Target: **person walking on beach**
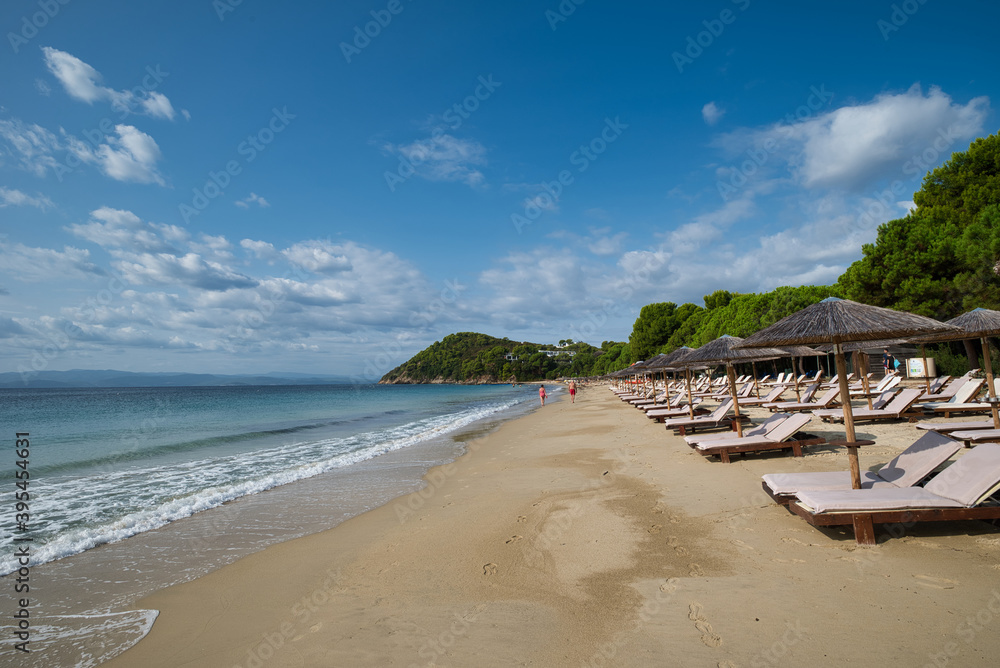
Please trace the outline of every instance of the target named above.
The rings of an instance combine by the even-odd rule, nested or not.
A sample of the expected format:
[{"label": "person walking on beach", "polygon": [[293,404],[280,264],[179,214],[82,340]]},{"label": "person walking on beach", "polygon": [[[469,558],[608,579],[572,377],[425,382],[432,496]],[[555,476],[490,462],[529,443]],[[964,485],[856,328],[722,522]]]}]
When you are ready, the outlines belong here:
[{"label": "person walking on beach", "polygon": [[571,400],[571,403],[575,403],[576,386],[574,380],[569,380],[568,388]]},{"label": "person walking on beach", "polygon": [[884,370],[884,374],[887,375],[895,369],[894,358],[889,352],[887,348],[884,349],[882,358]]},{"label": "person walking on beach", "polygon": [[540,385],[539,392],[539,399],[540,397],[541,406],[544,406],[546,397],[546,392],[544,386],[545,385]]}]

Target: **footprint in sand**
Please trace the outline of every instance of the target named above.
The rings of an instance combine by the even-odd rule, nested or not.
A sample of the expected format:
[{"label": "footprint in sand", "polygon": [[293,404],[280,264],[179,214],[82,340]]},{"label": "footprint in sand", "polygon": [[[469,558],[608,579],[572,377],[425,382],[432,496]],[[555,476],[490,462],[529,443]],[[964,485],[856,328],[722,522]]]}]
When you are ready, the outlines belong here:
[{"label": "footprint in sand", "polygon": [[504,542],[507,544],[509,544],[522,540],[522,536],[518,535],[515,535]]},{"label": "footprint in sand", "polygon": [[673,546],[674,551],[677,555],[682,557],[690,555],[689,554],[688,550],[682,546]]},{"label": "footprint in sand", "polygon": [[523,515],[519,515],[517,519],[517,522],[522,523],[522,522],[526,522],[527,518],[527,517]]},{"label": "footprint in sand", "polygon": [[731,661],[726,660],[718,663],[716,668],[737,668],[736,664]]},{"label": "footprint in sand", "polygon": [[701,566],[696,563],[689,563],[689,573],[691,577],[704,577],[705,573]]},{"label": "footprint in sand", "polygon": [[738,539],[733,539],[732,543],[739,548],[755,551],[753,547],[743,541]]},{"label": "footprint in sand", "polygon": [[651,534],[659,534],[662,528],[662,525],[656,524],[653,525],[647,529],[647,532]]},{"label": "footprint in sand", "polygon": [[689,619],[695,622],[695,626],[698,631],[702,633],[701,640],[706,646],[713,647],[717,647],[722,644],[722,640],[720,636],[714,632],[714,629],[703,613],[703,606],[696,602],[689,605]]},{"label": "footprint in sand", "polygon": [[659,586],[659,591],[670,594],[674,593],[677,589],[676,580],[672,578],[667,580]]},{"label": "footprint in sand", "polygon": [[498,566],[494,563],[488,563],[483,566],[483,575],[488,576],[496,575],[498,571]]}]

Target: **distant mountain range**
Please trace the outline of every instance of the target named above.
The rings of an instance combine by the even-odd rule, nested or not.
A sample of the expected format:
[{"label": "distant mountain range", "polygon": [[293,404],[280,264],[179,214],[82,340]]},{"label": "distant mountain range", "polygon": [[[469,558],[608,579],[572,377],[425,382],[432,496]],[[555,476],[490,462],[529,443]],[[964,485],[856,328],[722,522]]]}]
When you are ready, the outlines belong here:
[{"label": "distant mountain range", "polygon": [[164,372],[156,373],[109,370],[70,370],[66,371],[41,371],[25,380],[19,372],[0,373],[0,388],[17,388],[146,387],[286,385],[311,385],[348,383],[352,380],[347,376],[273,372],[261,375],[230,375]]}]

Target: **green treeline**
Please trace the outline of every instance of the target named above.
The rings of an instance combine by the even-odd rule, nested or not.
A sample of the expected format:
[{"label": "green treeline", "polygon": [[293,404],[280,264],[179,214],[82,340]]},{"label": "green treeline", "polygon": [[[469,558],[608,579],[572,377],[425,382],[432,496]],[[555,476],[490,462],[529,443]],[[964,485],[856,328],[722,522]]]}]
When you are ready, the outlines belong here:
[{"label": "green treeline", "polygon": [[[455,334],[444,338],[385,376],[384,381],[405,378],[410,382],[428,382],[434,379],[465,381],[493,378],[500,381],[546,379],[562,376],[601,375],[682,346],[698,347],[724,334],[744,337],[826,297],[834,296],[948,320],[976,307],[1000,309],[1000,134],[974,140],[967,151],[954,153],[949,161],[927,174],[914,197],[916,208],[904,217],[879,225],[876,242],[862,246],[862,258],[852,264],[833,286],[780,287],[767,293],[740,294],[721,290],[704,297],[704,306],[664,302],[643,306],[627,343],[606,341],[599,348],[571,341],[565,350],[577,353],[548,358],[537,344],[519,343],[472,333]],[[944,344],[927,351],[942,360],[956,360],[963,344]],[[972,365],[978,354],[969,343],[964,351]],[[515,363],[503,358],[510,352],[519,358]]]}]

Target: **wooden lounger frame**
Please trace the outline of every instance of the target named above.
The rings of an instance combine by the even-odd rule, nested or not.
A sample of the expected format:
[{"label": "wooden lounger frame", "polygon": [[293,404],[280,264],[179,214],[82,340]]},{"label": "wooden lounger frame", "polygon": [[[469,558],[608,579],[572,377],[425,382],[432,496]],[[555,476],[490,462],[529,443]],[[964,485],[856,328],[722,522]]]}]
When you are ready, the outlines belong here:
[{"label": "wooden lounger frame", "polygon": [[874,524],[913,524],[918,522],[935,521],[988,520],[1000,519],[1000,505],[983,505],[971,508],[939,508],[860,512],[814,513],[793,499],[788,504],[788,509],[801,517],[810,524],[817,527],[832,526],[853,525],[855,537],[858,545],[873,546],[877,544],[874,528]]},{"label": "wooden lounger frame", "polygon": [[759,452],[791,449],[794,457],[803,457],[802,446],[825,444],[827,439],[809,434],[798,433],[794,435],[801,437],[796,440],[787,440],[778,442],[720,446],[716,447],[698,448],[692,443],[691,447],[701,454],[708,456],[718,456],[723,463],[731,463],[731,455]]}]

